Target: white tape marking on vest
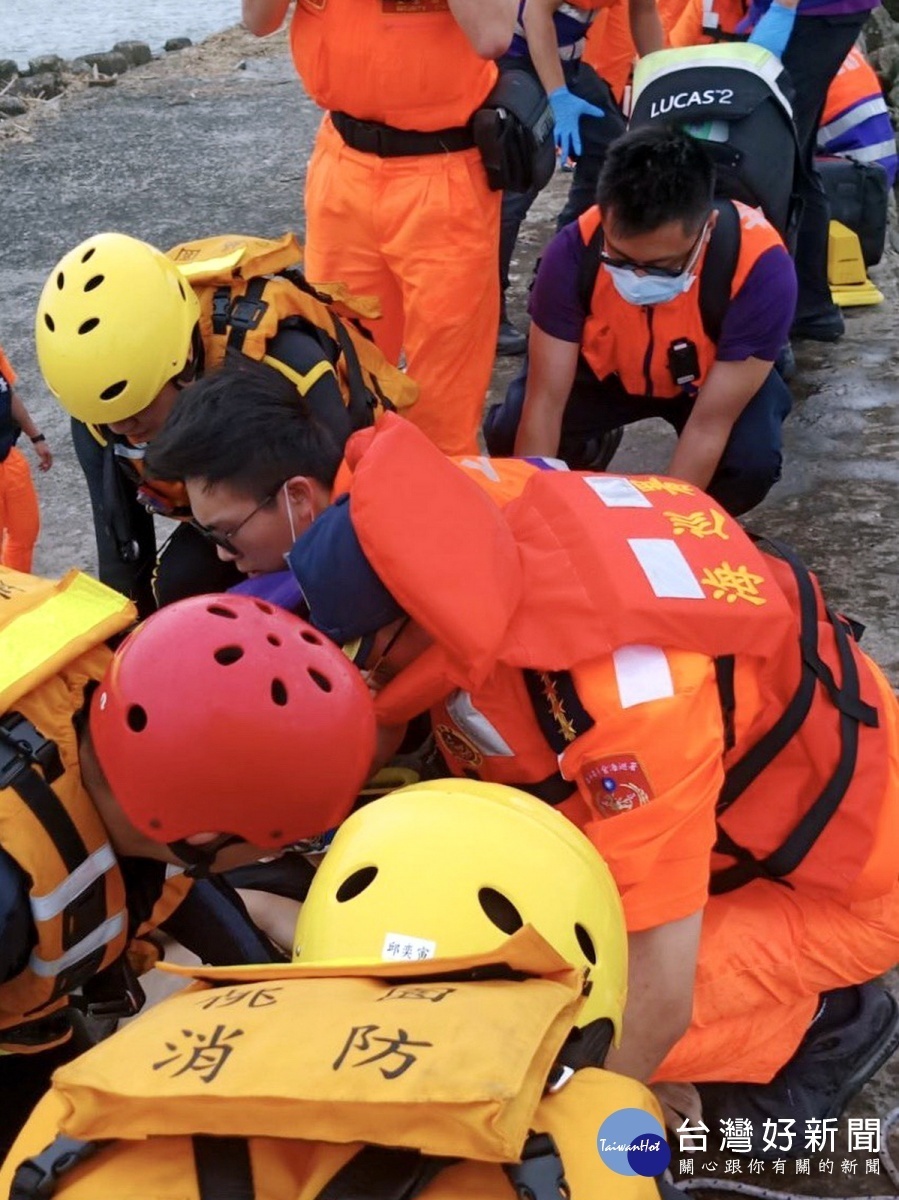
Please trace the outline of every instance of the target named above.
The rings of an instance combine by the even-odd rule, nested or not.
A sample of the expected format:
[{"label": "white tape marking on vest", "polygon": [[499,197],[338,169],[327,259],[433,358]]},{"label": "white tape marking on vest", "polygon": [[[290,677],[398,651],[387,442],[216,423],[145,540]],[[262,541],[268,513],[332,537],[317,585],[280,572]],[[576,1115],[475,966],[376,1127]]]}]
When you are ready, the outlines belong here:
[{"label": "white tape marking on vest", "polygon": [[674,695],[674,687],[667,656],[662,648],[645,645],[628,645],[614,650],[612,655],[621,706],[626,709],[645,702],[667,698]]}]

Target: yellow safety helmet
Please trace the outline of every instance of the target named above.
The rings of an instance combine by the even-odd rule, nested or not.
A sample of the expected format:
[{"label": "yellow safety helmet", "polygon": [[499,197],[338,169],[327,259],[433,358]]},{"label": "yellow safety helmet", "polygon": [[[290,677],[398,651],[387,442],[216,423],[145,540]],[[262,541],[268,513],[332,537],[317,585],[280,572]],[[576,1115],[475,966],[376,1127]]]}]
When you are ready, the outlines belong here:
[{"label": "yellow safety helmet", "polygon": [[352,814],[339,829],[313,881],[297,925],[294,962],[445,957],[492,950],[524,924],[532,925],[567,961],[583,969],[591,987],[578,1021],[582,1026],[604,1017],[612,1022],[617,1043],[626,996],[627,940],[621,900],[609,869],[591,843],[568,820],[542,802],[511,787],[453,778],[418,784],[391,793]]},{"label": "yellow safety helmet", "polygon": [[76,418],[94,425],[121,421],[143,410],[155,399],[165,384],[183,371],[191,353],[193,331],[201,315],[198,299],[173,262],[151,245],[122,233],[103,233],[87,239],[63,257],[48,277],[39,299],[35,330],[38,363],[48,387],[63,407]]}]

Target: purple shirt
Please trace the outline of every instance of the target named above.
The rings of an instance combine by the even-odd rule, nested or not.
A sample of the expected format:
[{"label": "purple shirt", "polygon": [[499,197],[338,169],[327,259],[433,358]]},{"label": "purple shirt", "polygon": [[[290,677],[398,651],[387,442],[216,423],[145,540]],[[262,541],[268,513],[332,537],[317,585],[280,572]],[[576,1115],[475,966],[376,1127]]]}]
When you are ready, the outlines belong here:
[{"label": "purple shirt", "polygon": [[[719,361],[738,362],[751,357],[773,362],[787,340],[795,311],[797,288],[794,265],[783,247],[772,247],[760,255],[725,313],[715,356]],[[560,340],[580,344],[587,315],[580,302],[578,284],[579,272],[585,249],[578,224],[574,222],[560,230],[544,251],[530,298],[529,310],[534,323],[545,333]]]}]

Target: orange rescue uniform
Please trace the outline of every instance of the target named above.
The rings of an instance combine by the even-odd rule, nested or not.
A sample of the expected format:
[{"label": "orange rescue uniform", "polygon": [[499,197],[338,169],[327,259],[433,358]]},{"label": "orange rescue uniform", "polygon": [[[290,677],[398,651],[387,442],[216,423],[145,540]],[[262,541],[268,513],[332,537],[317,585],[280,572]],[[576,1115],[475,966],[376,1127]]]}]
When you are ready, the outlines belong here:
[{"label": "orange rescue uniform", "polygon": [[[629,8],[626,0],[612,0],[611,4],[604,8],[588,31],[584,58],[610,86],[618,102],[622,103],[625,91],[631,77],[634,63],[638,55],[631,35]],[[679,16],[685,0],[657,0],[656,6],[663,30],[667,34]]]},{"label": "orange rescue uniform", "polygon": [[[31,571],[34,547],[40,531],[39,503],[29,465],[25,457],[14,445],[10,445],[5,456],[0,457],[0,564],[26,573]],[[5,355],[0,348],[0,410],[8,409],[17,376]],[[5,432],[0,429],[0,440]]]},{"label": "orange rescue uniform", "polygon": [[[383,317],[372,325],[373,336],[388,358],[395,363],[404,350],[410,375],[420,384],[420,399],[408,416],[447,454],[473,452],[492,368],[499,317],[499,294],[496,267],[501,194],[490,192],[477,149],[387,157],[349,147],[326,114],[309,164],[306,189],[306,270],[310,279],[321,282],[340,280],[357,293],[378,296]],[[491,90],[497,76],[496,65],[478,56],[444,0],[412,4],[403,1],[298,0],[291,27],[291,45],[295,64],[308,93],[324,108],[359,120],[422,133],[463,128]]]},{"label": "orange rescue uniform", "polygon": [[[369,561],[397,600],[436,642],[377,697],[381,720],[390,725],[430,706],[436,736],[452,773],[519,785],[558,805],[598,846],[620,886],[630,931],[650,929],[705,909],[691,1027],[658,1070],[656,1079],[768,1081],[793,1053],[815,1012],[819,992],[876,977],[899,958],[899,719],[892,689],[874,664],[849,644],[851,663],[842,658],[822,603],[812,608],[811,635],[841,690],[840,703],[859,714],[857,755],[844,797],[786,887],[763,878],[709,899],[710,873],[734,859],[721,853],[715,810],[730,769],[784,713],[800,675],[799,624],[779,564],[758,552],[735,521],[695,487],[667,479],[544,472],[530,463],[475,458],[444,464],[404,423],[388,416],[379,429],[354,436],[349,447],[354,527]],[[725,831],[759,860],[777,848],[822,792],[839,762],[841,715],[818,676],[809,718],[789,744],[720,819]],[[720,674],[727,655],[733,655],[733,705],[726,705]]]}]

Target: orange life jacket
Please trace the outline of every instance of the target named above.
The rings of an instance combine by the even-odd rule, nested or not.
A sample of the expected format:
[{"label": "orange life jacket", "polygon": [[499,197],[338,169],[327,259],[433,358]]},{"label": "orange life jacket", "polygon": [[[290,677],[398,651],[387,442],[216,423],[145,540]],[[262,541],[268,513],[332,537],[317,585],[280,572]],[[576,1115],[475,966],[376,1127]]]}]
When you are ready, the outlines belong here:
[{"label": "orange life jacket", "polygon": [[372,566],[403,607],[436,642],[376,698],[380,719],[396,723],[430,705],[437,737],[452,772],[520,786],[555,804],[573,797],[582,762],[577,740],[602,720],[611,658],[633,646],[691,651],[715,660],[728,745],[721,747],[727,775],[720,799],[717,869],[738,861],[713,887],[724,891],[758,876],[785,877],[827,894],[862,898],[886,892],[899,870],[899,846],[883,832],[898,818],[896,702],[876,668],[860,651],[846,622],[827,613],[815,579],[798,563],[760,552],[734,519],[694,486],[667,479],[547,471],[531,464],[494,460],[464,459],[454,466],[428,450],[402,423],[392,418],[350,440],[347,459],[353,467],[352,510],[354,528]]},{"label": "orange life jacket", "polygon": [[355,118],[383,123],[397,128],[426,132],[465,125],[490,91],[498,75],[495,64],[478,56],[453,14],[446,0],[298,0],[289,33],[295,66],[310,96],[323,108],[344,112]]},{"label": "orange life jacket", "polygon": [[[74,570],[57,584],[0,567],[0,710],[5,714],[0,721],[0,844],[27,876],[36,943],[23,970],[0,985],[0,1049],[21,1054],[44,1049],[69,1037],[68,1023],[54,1022],[51,1017],[67,1004],[69,994],[118,962],[127,947],[129,932],[124,883],[108,835],[81,780],[74,716],[83,706],[86,687],[103,676],[111,654],[102,641],[134,621],[133,605],[116,592]],[[164,921],[184,895],[185,882],[175,883],[154,915]]]},{"label": "orange life jacket", "polygon": [[[608,272],[600,269],[596,275],[590,308],[582,336],[582,353],[599,380],[616,373],[627,393],[663,399],[677,397],[683,389],[675,383],[668,365],[669,348],[676,341],[689,340],[696,346],[700,373],[692,385],[700,388],[715,360],[716,346],[703,324],[700,302],[701,277],[708,250],[708,242],[700,255],[692,286],[674,300],[660,305],[639,307],[628,303],[620,297]],[[739,218],[740,244],[730,288],[731,299],[737,294],[757,261],[770,248],[783,245],[782,238],[759,211],[734,201]],[[584,245],[588,246],[601,224],[599,209],[593,205],[578,220]]]}]

